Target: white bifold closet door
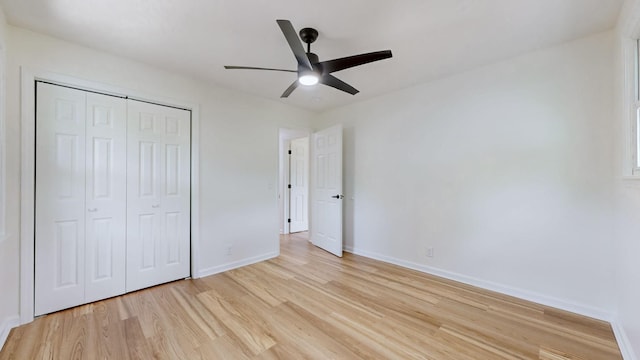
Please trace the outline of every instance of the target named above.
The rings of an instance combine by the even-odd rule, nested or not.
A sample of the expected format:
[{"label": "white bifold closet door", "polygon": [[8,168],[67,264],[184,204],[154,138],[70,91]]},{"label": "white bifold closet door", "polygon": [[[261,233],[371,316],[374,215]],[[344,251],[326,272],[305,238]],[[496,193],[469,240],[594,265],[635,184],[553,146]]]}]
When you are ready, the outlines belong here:
[{"label": "white bifold closet door", "polygon": [[35,316],[118,295],[131,291],[187,277],[190,273],[190,111],[37,82],[36,133]]},{"label": "white bifold closet door", "polygon": [[190,112],[183,110],[136,101],[128,100],[128,111],[127,206],[127,292],[190,276]]},{"label": "white bifold closet door", "polygon": [[36,175],[35,276],[35,316],[124,293],[125,289],[126,183],[126,101],[120,98],[102,95],[38,82],[37,89]]}]

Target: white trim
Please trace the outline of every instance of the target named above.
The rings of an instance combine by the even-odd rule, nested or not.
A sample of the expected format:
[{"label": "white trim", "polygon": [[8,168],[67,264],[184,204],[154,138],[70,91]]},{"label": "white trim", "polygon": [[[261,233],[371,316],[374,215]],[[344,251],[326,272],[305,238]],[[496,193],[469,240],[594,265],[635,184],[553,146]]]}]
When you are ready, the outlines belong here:
[{"label": "white trim", "polygon": [[199,105],[190,105],[192,119],[191,124],[191,274],[192,278],[197,278],[200,271],[200,195],[200,183],[199,179],[200,175],[199,168],[200,160],[200,109]]},{"label": "white trim", "polygon": [[620,48],[621,64],[623,72],[620,76],[622,76],[621,89],[622,93],[620,95],[622,102],[623,139],[628,142],[624,144],[622,162],[623,160],[622,175],[624,180],[630,180],[640,176],[640,167],[637,166],[638,146],[638,141],[637,137],[640,133],[637,128],[637,112],[639,84],[638,83],[638,38],[640,38],[640,1],[625,1],[621,10],[617,26],[617,32]]},{"label": "white trim", "polygon": [[283,164],[283,170],[281,174],[283,178],[282,185],[282,194],[283,204],[282,208],[283,214],[283,229],[282,234],[290,234],[290,223],[288,220],[290,217],[290,190],[288,186],[291,182],[291,176],[290,172],[291,162],[290,164],[291,155],[288,153],[291,149],[291,139],[284,139],[282,142],[283,152],[282,156]]},{"label": "white trim", "polygon": [[[5,180],[6,174],[6,124],[5,126],[6,118],[6,53],[4,40],[0,44],[0,243],[2,243],[8,238],[8,234],[6,232],[6,179]],[[0,11],[0,19],[1,17],[1,9]]]},{"label": "white trim", "polygon": [[611,326],[613,331],[620,350],[624,360],[638,360],[634,352],[629,339],[624,329],[617,317],[614,321],[611,321]]},{"label": "white trim", "polygon": [[245,266],[254,264],[263,261],[278,257],[280,253],[277,250],[276,252],[272,252],[237,261],[208,268],[202,269],[198,275],[200,277],[204,277],[212,275],[239,268]]},{"label": "white trim", "polygon": [[147,101],[159,104],[183,108],[191,110],[192,122],[192,131],[191,146],[192,150],[191,163],[191,271],[192,277],[199,272],[199,248],[200,243],[199,224],[200,213],[199,178],[199,155],[200,141],[199,136],[200,110],[197,104],[145,94],[136,91],[41,70],[33,70],[21,67],[21,140],[22,145],[21,160],[20,206],[21,216],[20,225],[21,229],[20,242],[20,323],[24,324],[33,321],[34,305],[34,209],[35,137],[35,91],[34,84],[36,80],[42,80],[83,89],[119,96],[127,96],[132,99]]},{"label": "white trim", "polygon": [[624,36],[632,37],[636,37],[640,36],[640,2],[636,1],[624,1],[623,7],[622,7],[618,21],[617,27],[618,33]]},{"label": "white trim", "polygon": [[485,289],[529,301],[597,319],[609,322],[613,319],[613,314],[605,310],[549,296],[542,294],[521,289],[453,272],[388,256],[350,247],[345,247],[344,251],[354,254],[400,266],[433,275]]},{"label": "white trim", "polygon": [[22,146],[21,157],[21,169],[20,192],[21,196],[20,207],[21,211],[20,254],[20,323],[24,324],[33,321],[34,307],[34,223],[35,216],[34,212],[35,208],[34,203],[35,199],[34,192],[35,183],[34,179],[35,169],[35,141],[34,137],[35,131],[35,107],[34,88],[35,74],[24,68],[21,68],[21,142]]},{"label": "white trim", "polygon": [[18,315],[13,315],[15,316],[10,316],[4,319],[0,325],[0,349],[1,351],[11,330],[16,327],[19,326],[20,320]]},{"label": "white trim", "polygon": [[623,150],[623,163],[622,176],[625,178],[633,178],[638,176],[636,169],[637,145],[636,114],[636,89],[637,85],[636,80],[636,61],[637,41],[631,38],[621,38],[623,76],[622,91],[622,110],[624,115],[623,132],[626,143]]},{"label": "white trim", "polygon": [[635,181],[640,180],[640,175],[624,175],[619,178],[619,179],[625,181]]}]

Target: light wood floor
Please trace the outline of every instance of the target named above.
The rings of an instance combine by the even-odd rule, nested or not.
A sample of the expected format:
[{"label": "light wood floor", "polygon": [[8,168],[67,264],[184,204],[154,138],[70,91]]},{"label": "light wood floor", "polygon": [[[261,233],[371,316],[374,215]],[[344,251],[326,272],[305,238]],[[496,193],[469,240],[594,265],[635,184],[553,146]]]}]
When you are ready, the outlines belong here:
[{"label": "light wood floor", "polygon": [[41,317],[31,323],[12,330],[0,355],[0,359],[333,359],[547,359],[622,359],[609,324],[361,257],[349,254],[340,259],[309,245],[305,234],[284,237],[281,242],[281,256],[275,259],[201,279],[179,281]]}]

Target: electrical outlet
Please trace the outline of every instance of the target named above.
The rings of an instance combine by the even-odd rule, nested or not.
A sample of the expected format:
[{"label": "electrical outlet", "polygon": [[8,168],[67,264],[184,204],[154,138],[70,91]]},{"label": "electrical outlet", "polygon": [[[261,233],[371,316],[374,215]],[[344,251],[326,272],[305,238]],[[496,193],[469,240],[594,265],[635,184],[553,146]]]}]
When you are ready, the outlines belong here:
[{"label": "electrical outlet", "polygon": [[429,257],[434,257],[434,248],[432,247],[428,247],[426,250],[426,256]]},{"label": "electrical outlet", "polygon": [[232,251],[232,246],[228,246],[227,249],[227,255],[231,255]]}]

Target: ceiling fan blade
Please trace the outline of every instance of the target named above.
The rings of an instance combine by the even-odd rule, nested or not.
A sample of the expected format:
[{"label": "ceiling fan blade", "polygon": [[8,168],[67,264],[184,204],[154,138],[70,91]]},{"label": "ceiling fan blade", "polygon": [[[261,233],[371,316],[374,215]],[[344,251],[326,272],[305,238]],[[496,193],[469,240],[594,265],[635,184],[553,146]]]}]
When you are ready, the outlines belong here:
[{"label": "ceiling fan blade", "polygon": [[312,66],[300,41],[297,34],[290,21],[286,20],[276,20],[282,31],[298,63],[298,65],[303,67],[308,70],[312,70]]},{"label": "ceiling fan blade", "polygon": [[321,83],[353,95],[357,94],[359,91],[350,85],[346,83],[332,75],[326,74],[320,78],[319,82]]},{"label": "ceiling fan blade", "polygon": [[281,96],[281,98],[286,98],[298,87],[299,83],[300,82],[296,79],[284,92]]},{"label": "ceiling fan blade", "polygon": [[320,62],[324,74],[327,74],[356,66],[385,59],[393,57],[391,50],[384,50],[380,51],[362,54],[331,60]]},{"label": "ceiling fan blade", "polygon": [[293,70],[281,69],[267,68],[257,67],[237,66],[224,66],[225,69],[235,69],[254,70],[262,70],[275,71],[290,72],[297,73],[297,71]]}]

